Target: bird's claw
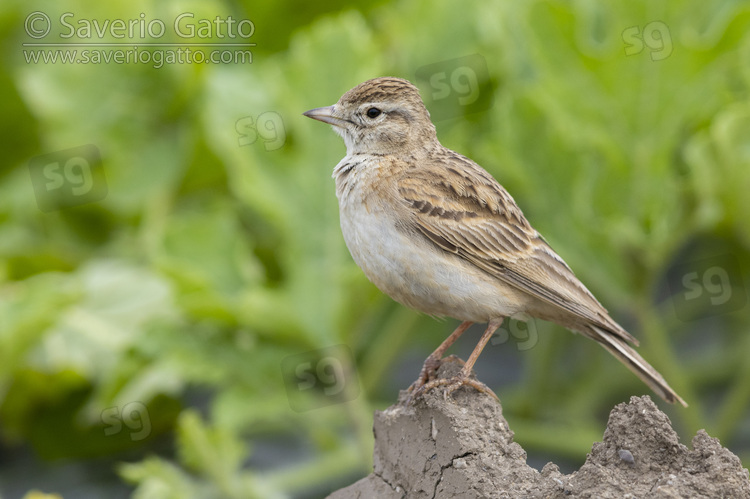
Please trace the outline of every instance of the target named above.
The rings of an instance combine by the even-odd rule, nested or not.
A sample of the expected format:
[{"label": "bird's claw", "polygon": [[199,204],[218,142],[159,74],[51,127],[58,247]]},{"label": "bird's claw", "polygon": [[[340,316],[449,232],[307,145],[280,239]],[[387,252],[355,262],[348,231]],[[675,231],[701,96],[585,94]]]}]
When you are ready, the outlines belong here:
[{"label": "bird's claw", "polygon": [[489,387],[461,371],[458,375],[448,378],[433,379],[427,382],[420,383],[421,377],[409,387],[410,394],[406,400],[406,405],[409,405],[430,390],[439,386],[445,386],[443,394],[444,400],[447,400],[450,395],[462,386],[468,386],[473,388],[482,393],[490,395],[497,400],[499,400],[497,396]]}]

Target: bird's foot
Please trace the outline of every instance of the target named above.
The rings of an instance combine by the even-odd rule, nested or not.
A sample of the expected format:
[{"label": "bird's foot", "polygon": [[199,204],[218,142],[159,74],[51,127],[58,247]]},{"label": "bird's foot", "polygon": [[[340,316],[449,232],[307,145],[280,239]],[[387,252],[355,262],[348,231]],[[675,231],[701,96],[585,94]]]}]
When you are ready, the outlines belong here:
[{"label": "bird's foot", "polygon": [[[414,396],[418,392],[428,383],[436,378],[438,368],[442,365],[443,359],[429,355],[423,364],[423,365],[417,380],[410,385],[407,390],[409,392]],[[461,362],[463,366],[463,361],[461,361]]]},{"label": "bird's foot", "polygon": [[[496,394],[487,386],[474,378],[471,377],[471,373],[461,369],[456,375],[446,378],[436,378],[437,370],[442,361],[437,360],[436,364],[432,363],[428,366],[429,357],[419,377],[409,388],[409,395],[405,402],[408,406],[432,389],[441,386],[445,387],[443,394],[445,401],[454,392],[462,386],[468,386],[473,388],[482,393],[490,395],[497,400],[499,400]],[[456,358],[460,362],[462,366],[464,362]]]},{"label": "bird's foot", "polygon": [[473,388],[482,393],[490,395],[497,400],[499,400],[496,394],[488,387],[483,383],[470,377],[462,371],[458,375],[451,378],[443,378],[433,380],[427,383],[415,395],[415,399],[432,389],[439,386],[445,386],[443,396],[445,400],[455,391],[463,386],[468,386]]}]

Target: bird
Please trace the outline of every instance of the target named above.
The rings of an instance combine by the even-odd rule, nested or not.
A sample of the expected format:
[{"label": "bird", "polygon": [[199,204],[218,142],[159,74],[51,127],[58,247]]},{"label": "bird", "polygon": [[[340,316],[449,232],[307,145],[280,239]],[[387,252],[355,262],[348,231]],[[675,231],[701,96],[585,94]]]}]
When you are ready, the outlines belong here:
[{"label": "bird", "polygon": [[[488,341],[507,317],[524,321],[534,318],[550,321],[597,342],[667,402],[688,405],[634,348],[639,341],[612,319],[609,314],[543,237],[532,227],[511,195],[491,174],[470,159],[443,146],[417,87],[407,80],[395,77],[381,77],[368,80],[345,92],[335,104],[306,111],[303,115],[330,125],[346,144],[346,155],[333,169],[342,235],[353,260],[376,287],[402,305],[435,317],[451,317],[462,322],[425,360],[417,380],[408,389],[414,398],[442,385],[447,395],[463,385],[487,392],[487,387],[471,377],[473,366]],[[487,323],[483,335],[456,377],[435,379],[435,373],[447,349],[474,323]]]}]

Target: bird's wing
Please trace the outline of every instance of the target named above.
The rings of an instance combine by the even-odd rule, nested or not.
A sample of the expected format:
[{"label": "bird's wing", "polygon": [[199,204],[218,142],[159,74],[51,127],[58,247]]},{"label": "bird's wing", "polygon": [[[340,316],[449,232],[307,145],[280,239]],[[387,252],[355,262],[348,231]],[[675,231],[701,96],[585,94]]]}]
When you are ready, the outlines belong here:
[{"label": "bird's wing", "polygon": [[447,150],[445,154],[435,159],[434,167],[406,170],[399,178],[398,191],[402,200],[410,210],[412,223],[426,237],[444,250],[458,255],[495,277],[544,301],[572,314],[582,322],[606,329],[622,339],[637,344],[637,340],[613,321],[602,306],[576,277],[572,271],[531,226],[509,193],[487,172],[467,158]]}]

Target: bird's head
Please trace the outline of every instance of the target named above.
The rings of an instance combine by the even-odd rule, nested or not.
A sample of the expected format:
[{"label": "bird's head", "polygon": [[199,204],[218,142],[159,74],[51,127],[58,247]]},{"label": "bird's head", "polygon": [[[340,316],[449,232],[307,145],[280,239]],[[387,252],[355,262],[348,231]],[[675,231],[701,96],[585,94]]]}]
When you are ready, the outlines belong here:
[{"label": "bird's head", "polygon": [[302,114],[309,117],[332,125],[334,130],[344,139],[348,154],[364,153],[381,155],[388,154],[397,154],[421,148],[428,142],[437,140],[435,128],[416,87],[406,80],[392,77],[381,77],[364,82],[345,93],[335,105],[313,109]]}]

